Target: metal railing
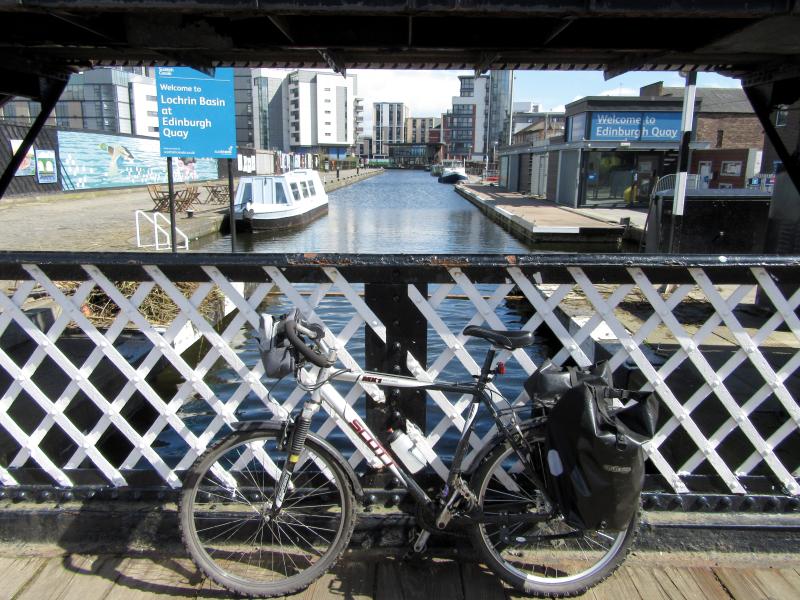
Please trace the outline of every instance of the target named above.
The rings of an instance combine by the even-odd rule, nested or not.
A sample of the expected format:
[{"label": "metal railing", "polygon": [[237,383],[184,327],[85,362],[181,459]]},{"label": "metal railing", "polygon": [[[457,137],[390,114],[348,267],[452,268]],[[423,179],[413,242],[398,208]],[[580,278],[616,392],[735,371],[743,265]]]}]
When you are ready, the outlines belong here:
[{"label": "metal railing", "polygon": [[[0,278],[9,290],[0,294],[0,482],[10,490],[32,484],[71,489],[90,483],[111,488],[179,487],[183,470],[236,420],[262,415],[281,418],[297,406],[305,392],[289,382],[267,382],[252,342],[260,311],[284,312],[293,307],[328,327],[345,368],[390,370],[426,380],[441,376],[467,378],[477,373],[486,346],[461,334],[466,325],[533,330],[544,340],[539,348],[500,353],[510,374],[497,380],[497,388],[524,415],[531,410],[521,383],[548,358],[559,364],[585,365],[607,358],[619,385],[655,391],[662,403],[659,431],[648,448],[648,492],[675,496],[716,494],[723,508],[738,509],[769,496],[754,509],[796,509],[800,492],[800,412],[796,371],[800,361],[800,257],[600,255],[445,256],[126,254],[124,262],[110,254],[0,253]],[[469,400],[431,392],[427,397],[380,392],[367,383],[333,389],[375,424],[388,409],[405,411],[425,430],[429,445],[445,457]],[[359,438],[329,415],[316,430],[355,451],[348,455],[351,465],[364,467]],[[86,307],[97,292],[118,309],[102,325],[93,320]],[[175,346],[175,336],[188,325],[200,336],[202,350],[182,354]],[[222,321],[205,313],[202,305],[215,293],[236,309]],[[166,323],[154,324],[149,305],[156,290],[175,311]],[[55,306],[50,320],[36,320],[32,300]],[[489,428],[472,438],[471,458],[493,438]],[[122,349],[132,337],[140,347],[137,354]],[[442,473],[439,464],[432,464],[432,477]],[[165,371],[170,385],[158,384]]]},{"label": "metal railing", "polygon": [[[137,248],[147,248],[152,247],[156,250],[167,249],[171,248],[170,220],[163,214],[159,212],[148,212],[136,209],[135,214],[136,232]],[[142,229],[140,220],[142,218],[153,227],[153,243],[144,243],[142,237]],[[188,250],[189,242],[187,235],[176,226],[176,235],[182,239],[182,245],[183,249]],[[165,228],[158,224],[159,217],[164,222]]]},{"label": "metal railing", "polygon": [[[675,186],[676,173],[670,173],[659,178],[653,188],[650,195],[651,201],[659,193],[668,190],[673,190]],[[687,174],[687,180],[686,189],[700,189],[701,178],[698,174]]]}]

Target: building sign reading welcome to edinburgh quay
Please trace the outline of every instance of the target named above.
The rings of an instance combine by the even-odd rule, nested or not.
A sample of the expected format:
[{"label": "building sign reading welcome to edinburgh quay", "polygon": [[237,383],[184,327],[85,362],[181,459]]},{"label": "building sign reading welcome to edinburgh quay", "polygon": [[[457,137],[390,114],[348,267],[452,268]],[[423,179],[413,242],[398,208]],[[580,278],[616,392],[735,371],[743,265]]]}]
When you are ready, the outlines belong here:
[{"label": "building sign reading welcome to edinburgh quay", "polygon": [[159,67],[156,71],[156,83],[158,110],[160,153],[162,157],[234,158],[236,154],[233,68],[217,68],[213,77],[187,67]]},{"label": "building sign reading welcome to edinburgh quay", "polygon": [[591,117],[590,139],[608,141],[680,141],[681,112],[640,112],[626,111],[624,112],[593,112]]}]

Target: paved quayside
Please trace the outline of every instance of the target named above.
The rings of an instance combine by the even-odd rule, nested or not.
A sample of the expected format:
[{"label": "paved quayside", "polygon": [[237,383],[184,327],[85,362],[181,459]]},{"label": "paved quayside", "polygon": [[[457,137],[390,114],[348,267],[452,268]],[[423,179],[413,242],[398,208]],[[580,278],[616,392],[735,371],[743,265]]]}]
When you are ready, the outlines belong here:
[{"label": "paved quayside", "polygon": [[[646,215],[644,210],[583,208],[579,209],[566,208],[548,200],[536,199],[514,192],[507,192],[497,186],[476,184],[460,184],[455,187],[456,191],[476,206],[491,219],[510,231],[513,235],[529,243],[576,244],[571,250],[615,250],[623,239],[632,239],[637,241],[643,229]],[[629,228],[619,223],[624,219],[630,222]],[[591,245],[601,246],[596,249]]]},{"label": "paved quayside", "polygon": [[[0,250],[95,251],[147,251],[147,248],[136,249],[135,210],[141,210],[152,214],[153,202],[145,187],[125,190],[96,190],[50,196],[3,198],[0,202]],[[228,211],[227,205],[199,205],[190,219],[185,212],[176,214],[176,225],[190,239],[189,250],[197,248],[192,241],[218,232]],[[363,170],[357,175],[355,170],[341,171],[337,180],[337,172],[321,173],[325,189],[329,192],[381,173],[383,169]],[[152,243],[152,226],[142,219],[143,235],[147,243]],[[197,182],[201,187],[211,182]],[[215,182],[225,184],[228,180]]]}]

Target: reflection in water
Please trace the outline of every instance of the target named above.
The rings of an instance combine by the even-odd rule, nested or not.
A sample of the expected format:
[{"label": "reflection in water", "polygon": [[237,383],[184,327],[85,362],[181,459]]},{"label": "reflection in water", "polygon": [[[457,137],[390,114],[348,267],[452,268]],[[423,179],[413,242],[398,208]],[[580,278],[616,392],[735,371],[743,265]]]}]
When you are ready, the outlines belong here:
[{"label": "reflection in water", "polygon": [[[319,252],[381,254],[386,253],[454,254],[463,253],[522,253],[530,251],[528,247],[481,214],[479,210],[455,192],[452,185],[440,184],[425,171],[389,171],[329,194],[329,213],[304,228],[275,232],[240,233],[237,237],[237,251],[271,253]],[[196,249],[203,252],[230,251],[230,241],[227,236],[218,238]]]}]

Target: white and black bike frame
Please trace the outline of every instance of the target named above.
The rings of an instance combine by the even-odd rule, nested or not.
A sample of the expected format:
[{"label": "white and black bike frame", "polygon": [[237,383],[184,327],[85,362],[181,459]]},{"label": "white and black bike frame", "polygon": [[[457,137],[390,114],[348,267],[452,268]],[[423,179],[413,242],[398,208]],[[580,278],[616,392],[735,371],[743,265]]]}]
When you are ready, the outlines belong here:
[{"label": "white and black bike frame", "polygon": [[[329,368],[312,367],[300,368],[297,373],[298,380],[308,387],[317,388],[304,403],[300,414],[295,420],[292,434],[288,442],[289,457],[279,482],[275,508],[279,509],[294,466],[299,458],[312,418],[323,405],[350,429],[345,431],[371,465],[385,469],[400,480],[417,503],[431,509],[437,529],[445,529],[453,516],[452,509],[458,499],[471,493],[462,479],[462,468],[480,404],[487,406],[498,428],[498,439],[508,439],[516,451],[528,475],[542,491],[545,487],[531,463],[530,448],[519,424],[511,412],[510,424],[505,422],[486,389],[498,370],[492,368],[497,351],[493,346],[488,352],[480,373],[474,383],[464,384],[420,381],[412,377],[400,376],[377,372],[334,371]],[[372,385],[382,388],[408,388],[471,395],[472,400],[449,471],[446,484],[440,494],[440,504],[436,504],[397,459],[379,442],[378,438],[357,413],[333,387],[328,384],[331,380]],[[424,548],[428,533],[424,531],[413,547],[418,551]],[[528,515],[520,518],[526,521],[542,521],[549,517]],[[476,514],[467,519],[473,522],[484,522],[491,520]]]}]

